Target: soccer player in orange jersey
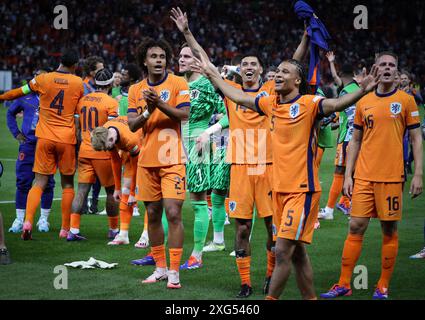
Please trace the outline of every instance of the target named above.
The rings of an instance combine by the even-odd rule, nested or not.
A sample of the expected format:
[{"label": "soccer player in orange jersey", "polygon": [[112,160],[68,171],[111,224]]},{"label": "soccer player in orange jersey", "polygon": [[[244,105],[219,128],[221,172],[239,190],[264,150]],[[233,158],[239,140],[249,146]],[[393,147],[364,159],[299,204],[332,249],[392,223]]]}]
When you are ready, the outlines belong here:
[{"label": "soccer player in orange jersey", "polygon": [[[173,75],[166,71],[172,56],[172,51],[168,43],[162,40],[157,41],[149,38],[141,43],[137,52],[139,64],[147,74],[147,78],[140,82],[130,87],[128,98],[129,102],[128,117],[129,126],[133,132],[142,128],[141,149],[138,163],[137,178],[138,190],[137,199],[144,202],[147,209],[149,223],[148,228],[149,237],[152,247],[152,253],[157,266],[153,274],[146,279],[143,283],[152,283],[168,279],[167,288],[180,288],[179,270],[183,248],[183,240],[184,236],[181,212],[186,192],[186,182],[185,159],[181,135],[181,121],[188,121],[190,105],[189,88],[184,78]],[[161,219],[163,206],[165,208],[167,219],[169,223],[169,234],[168,241],[170,256],[170,270],[167,271],[166,253],[164,243],[164,234]]]},{"label": "soccer player in orange jersey", "polygon": [[[267,117],[261,116],[257,113],[248,109],[244,105],[236,104],[228,98],[224,99],[228,111],[229,123],[229,144],[226,162],[231,163],[229,201],[229,216],[235,219],[236,233],[235,246],[236,262],[241,280],[241,288],[237,296],[239,298],[246,298],[252,294],[252,289],[250,269],[251,265],[251,250],[249,238],[251,233],[254,210],[255,205],[258,217],[263,218],[268,236],[266,245],[268,253],[268,260],[273,259],[272,214],[273,216],[271,183],[272,163],[272,156],[270,139],[269,122]],[[261,82],[261,76],[263,72],[263,64],[257,54],[248,54],[241,57],[240,72],[242,80],[242,85],[229,81],[232,86],[254,97],[261,95],[269,95],[273,93],[273,86],[267,85],[263,86]],[[189,30],[187,16],[178,8],[172,10],[172,17],[194,53],[202,50]],[[271,276],[272,267],[268,276]]]},{"label": "soccer player in orange jersey", "polygon": [[118,102],[108,95],[114,80],[112,72],[106,69],[101,69],[96,74],[94,79],[95,83],[96,91],[88,94],[81,99],[77,107],[77,116],[79,119],[82,141],[80,147],[78,157],[78,191],[76,196],[73,201],[72,207],[70,231],[68,234],[67,241],[78,241],[86,239],[80,233],[80,220],[82,208],[91,186],[98,177],[102,186],[104,186],[107,195],[106,206],[109,219],[109,225],[110,229],[108,237],[114,239],[118,231],[118,218],[113,197],[114,189],[114,183],[110,158],[109,154],[105,152],[98,152],[94,150],[91,144],[91,133],[95,128],[104,124],[110,119],[118,116]]},{"label": "soccer player in orange jersey", "polygon": [[[236,262],[241,280],[241,288],[237,296],[239,298],[249,297],[252,293],[250,270],[251,262],[250,235],[252,228],[254,204],[256,207],[258,216],[264,219],[268,237],[266,245],[267,251],[267,271],[263,291],[267,293],[275,262],[274,245],[272,231],[272,217],[273,213],[272,192],[272,181],[273,163],[270,130],[270,119],[251,110],[244,105],[237,103],[226,97],[225,101],[228,112],[230,130],[229,139],[229,147],[227,151],[227,160],[231,165],[229,204],[229,216],[235,218],[236,224],[236,235],[235,246]],[[261,76],[264,67],[256,54],[248,54],[242,57],[240,68],[242,79],[242,86],[233,82],[228,82],[232,87],[253,97],[274,95],[274,81],[261,84]],[[172,18],[176,23],[196,56],[202,55],[206,57],[206,53],[196,40],[190,30],[187,21],[187,15],[178,8],[172,10]],[[301,42],[294,55],[300,59],[305,55],[308,45],[308,38],[305,33]]]},{"label": "soccer player in orange jersey", "polygon": [[292,262],[296,270],[296,277],[303,299],[316,299],[313,283],[313,273],[310,261],[304,245],[311,243],[314,230],[314,224],[317,219],[321,189],[318,177],[318,168],[314,158],[317,148],[317,133],[319,121],[322,117],[341,110],[353,104],[378,84],[378,76],[374,76],[377,68],[372,67],[372,75],[366,76],[359,91],[336,99],[326,99],[319,96],[305,95],[307,87],[304,69],[300,63],[293,59],[282,62],[278,67],[275,80],[275,87],[276,95],[253,97],[233,87],[222,80],[214,65],[209,62],[208,57],[203,55],[198,67],[193,70],[200,70],[230,99],[239,104],[268,117],[270,121],[270,127],[272,138],[273,160],[273,191],[274,213],[273,217],[274,231],[276,238],[276,265],[273,272],[267,299],[278,299],[281,294],[288,279]]},{"label": "soccer player in orange jersey", "polygon": [[404,133],[407,129],[412,138],[413,151],[415,163],[415,173],[410,186],[410,193],[413,199],[422,193],[423,183],[423,149],[418,108],[413,97],[404,91],[397,89],[396,77],[398,65],[398,57],[390,52],[384,52],[377,55],[375,63],[378,68],[378,73],[381,77],[380,83],[375,92],[369,93],[356,104],[356,113],[354,123],[354,132],[349,148],[344,186],[344,192],[352,198],[352,208],[349,232],[344,245],[340,279],[328,292],[320,296],[324,298],[333,298],[352,295],[351,278],[354,268],[361,253],[363,238],[371,217],[380,219],[383,238],[381,257],[381,274],[372,299],[387,299],[389,284],[394,268],[398,251],[398,236],[397,227],[402,215],[402,204],[403,186],[406,180],[403,159],[403,139]]},{"label": "soccer player in orange jersey", "polygon": [[[135,197],[137,166],[139,151],[139,145],[140,138],[139,134],[131,132],[128,124],[127,117],[122,116],[105,123],[103,127],[99,127],[94,130],[92,135],[91,142],[95,150],[100,151],[108,151],[111,158],[112,171],[115,188],[113,195],[114,200],[119,203],[120,215],[120,231],[108,245],[122,245],[129,244],[128,232],[133,212],[132,208],[136,201]],[[124,179],[124,186],[121,191],[121,174],[123,164],[125,168]]]},{"label": "soccer player in orange jersey", "polygon": [[33,169],[35,173],[35,182],[28,195],[25,220],[22,237],[25,241],[31,239],[32,227],[35,213],[50,175],[55,174],[58,167],[61,174],[62,191],[62,226],[59,236],[63,238],[67,237],[70,225],[71,206],[74,196],[74,185],[73,180],[76,167],[75,145],[76,141],[76,128],[74,120],[74,116],[78,102],[84,93],[83,83],[81,79],[73,74],[79,60],[78,53],[74,50],[66,50],[62,56],[59,68],[53,72],[39,75],[22,88],[12,90],[0,96],[0,100],[12,100],[29,93],[32,91],[38,93],[40,97],[40,104],[39,121],[37,125],[35,134],[38,139],[35,155],[35,161]]}]

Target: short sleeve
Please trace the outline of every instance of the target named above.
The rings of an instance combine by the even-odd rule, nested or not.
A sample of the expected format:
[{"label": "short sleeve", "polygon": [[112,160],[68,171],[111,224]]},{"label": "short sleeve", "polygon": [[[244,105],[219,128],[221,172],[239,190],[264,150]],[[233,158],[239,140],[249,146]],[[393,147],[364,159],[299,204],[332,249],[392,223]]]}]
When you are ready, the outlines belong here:
[{"label": "short sleeve", "polygon": [[255,102],[255,106],[256,110],[259,114],[263,116],[265,115],[270,116],[272,113],[273,106],[276,104],[276,96],[272,95],[273,96],[261,96],[261,95],[256,97]]},{"label": "short sleeve", "polygon": [[359,100],[359,102],[356,105],[354,122],[353,126],[354,128],[359,130],[363,130],[364,124],[363,117],[363,110],[362,105]]},{"label": "short sleeve", "polygon": [[135,85],[131,85],[133,86],[130,86],[128,94],[128,113],[137,113],[136,96],[136,89]]},{"label": "short sleeve", "polygon": [[118,103],[115,99],[111,99],[111,103],[108,107],[108,117],[113,118],[118,117],[118,108],[119,104]]},{"label": "short sleeve", "polygon": [[410,130],[415,129],[420,127],[420,120],[419,111],[415,100],[413,96],[409,96],[408,99],[407,107],[404,112],[408,113],[405,116],[407,129]]},{"label": "short sleeve", "polygon": [[314,116],[317,117],[323,118],[325,116],[324,113],[323,109],[322,104],[325,99],[325,98],[319,95],[312,95],[311,97],[311,101],[310,103],[311,107],[310,109],[314,112]]},{"label": "short sleeve", "polygon": [[37,93],[39,94],[43,94],[43,86],[44,82],[45,74],[42,74],[35,77],[29,82],[29,86],[32,91]]},{"label": "short sleeve", "polygon": [[176,82],[176,95],[177,93],[176,101],[176,106],[174,106],[178,109],[186,107],[190,107],[190,96],[189,87],[186,81],[182,79],[178,79],[180,80]]}]

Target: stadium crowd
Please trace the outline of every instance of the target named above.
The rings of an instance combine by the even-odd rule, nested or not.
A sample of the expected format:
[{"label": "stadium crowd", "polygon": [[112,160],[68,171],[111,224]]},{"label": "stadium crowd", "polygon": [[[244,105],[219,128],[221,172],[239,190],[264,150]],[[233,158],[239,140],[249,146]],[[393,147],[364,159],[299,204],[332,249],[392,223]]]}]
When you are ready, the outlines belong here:
[{"label": "stadium crowd", "polygon": [[[64,1],[69,14],[69,30],[65,32],[51,28],[56,15],[52,11],[52,0],[26,0],[22,1],[4,1],[0,6],[2,36],[0,40],[0,70],[12,70],[15,84],[24,79],[29,79],[37,68],[56,65],[62,48],[71,45],[79,49],[81,56],[98,55],[103,57],[111,70],[120,70],[127,62],[133,62],[137,46],[145,36],[155,34],[172,42],[176,57],[182,40],[169,18],[168,8],[177,4],[187,9],[194,30],[199,30],[197,36],[218,65],[228,63],[236,54],[257,48],[268,66],[277,66],[281,59],[290,57],[298,44],[302,30],[301,23],[293,13],[291,1],[251,1],[240,3],[228,0],[219,1],[193,0],[178,1],[152,0],[136,1],[119,1],[103,0],[91,2]],[[423,32],[423,12],[424,2],[418,0],[410,1],[407,7],[402,1],[385,5],[383,0],[362,2],[368,9],[368,30],[355,30],[353,24],[355,16],[353,9],[358,3],[353,0],[344,1],[344,7],[334,0],[316,1],[308,1],[316,9],[332,36],[331,48],[339,58],[339,62],[364,65],[370,65],[370,57],[384,48],[400,54],[401,69],[406,69],[413,75],[413,82],[422,85],[425,81],[425,53],[420,48]],[[325,57],[322,64],[323,84],[324,88],[333,82],[327,61]],[[294,26],[288,33],[288,26]],[[177,58],[174,62],[177,70]]]}]

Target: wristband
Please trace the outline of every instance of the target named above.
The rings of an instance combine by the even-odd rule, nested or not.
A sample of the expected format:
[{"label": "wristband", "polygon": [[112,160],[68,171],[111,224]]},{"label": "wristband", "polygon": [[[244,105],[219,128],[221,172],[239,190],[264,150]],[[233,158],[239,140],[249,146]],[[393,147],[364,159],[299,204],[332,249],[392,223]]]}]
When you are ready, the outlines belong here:
[{"label": "wristband", "polygon": [[150,112],[147,110],[146,109],[142,115],[146,120],[150,117]]},{"label": "wristband", "polygon": [[222,127],[220,123],[217,123],[205,130],[205,132],[209,135],[214,134],[222,129]]}]

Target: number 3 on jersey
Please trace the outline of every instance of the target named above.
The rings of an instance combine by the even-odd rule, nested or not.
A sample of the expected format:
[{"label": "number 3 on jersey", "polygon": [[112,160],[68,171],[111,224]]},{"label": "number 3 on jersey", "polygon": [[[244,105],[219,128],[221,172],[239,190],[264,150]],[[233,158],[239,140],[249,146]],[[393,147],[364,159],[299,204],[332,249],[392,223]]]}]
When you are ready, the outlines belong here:
[{"label": "number 3 on jersey", "polygon": [[50,105],[50,108],[54,109],[58,109],[57,114],[60,115],[62,114],[63,107],[64,95],[64,90],[60,90],[59,92],[53,100]]}]

